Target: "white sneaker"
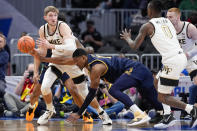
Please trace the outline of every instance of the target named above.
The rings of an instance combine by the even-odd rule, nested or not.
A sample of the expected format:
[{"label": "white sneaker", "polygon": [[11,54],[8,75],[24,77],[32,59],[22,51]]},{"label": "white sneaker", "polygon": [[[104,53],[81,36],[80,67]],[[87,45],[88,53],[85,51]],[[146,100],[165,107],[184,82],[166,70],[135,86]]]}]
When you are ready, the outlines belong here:
[{"label": "white sneaker", "polygon": [[45,111],[45,113],[41,116],[39,118],[37,122],[38,124],[42,125],[48,123],[48,121],[52,116],[52,115],[56,113],[55,109],[53,106],[53,111],[48,111],[50,110]]},{"label": "white sneaker", "polygon": [[102,124],[105,125],[111,125],[112,124],[112,120],[109,118],[108,114],[104,111],[100,113],[99,116],[102,121]]},{"label": "white sneaker", "polygon": [[147,122],[151,119],[145,112],[141,113],[139,112],[135,112],[134,115],[135,116],[134,119],[130,121],[127,125],[128,126],[134,126],[146,123]]}]

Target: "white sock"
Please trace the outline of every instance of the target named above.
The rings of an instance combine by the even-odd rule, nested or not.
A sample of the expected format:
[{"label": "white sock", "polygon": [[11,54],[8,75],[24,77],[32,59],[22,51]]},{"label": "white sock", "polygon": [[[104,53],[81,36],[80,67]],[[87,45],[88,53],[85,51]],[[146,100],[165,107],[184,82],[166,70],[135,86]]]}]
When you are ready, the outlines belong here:
[{"label": "white sock", "polygon": [[192,109],[193,109],[193,105],[187,104],[185,110],[189,115]]},{"label": "white sock", "polygon": [[31,105],[28,106],[32,109],[35,107],[35,103],[34,105],[29,104]]},{"label": "white sock", "polygon": [[144,113],[143,112],[136,104],[133,104],[130,108],[131,111],[134,115],[134,112],[139,111],[140,113]]},{"label": "white sock", "polygon": [[163,108],[164,112],[164,115],[168,115],[171,114],[171,110],[170,106],[162,103]]},{"label": "white sock", "polygon": [[50,104],[46,104],[47,108],[47,110],[52,111],[53,111],[53,104],[51,102]]},{"label": "white sock", "polygon": [[103,110],[100,106],[98,107],[100,108],[96,109],[99,115]]}]

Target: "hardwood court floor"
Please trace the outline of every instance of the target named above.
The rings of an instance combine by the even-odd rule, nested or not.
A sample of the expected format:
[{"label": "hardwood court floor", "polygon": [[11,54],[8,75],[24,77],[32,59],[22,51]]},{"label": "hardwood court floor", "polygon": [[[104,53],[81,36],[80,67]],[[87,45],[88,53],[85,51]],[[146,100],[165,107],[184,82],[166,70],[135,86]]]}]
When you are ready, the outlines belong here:
[{"label": "hardwood court floor", "polygon": [[[106,125],[102,125],[100,120],[96,120],[93,124],[89,124],[85,123],[81,120],[77,121],[75,124],[71,125],[66,125],[63,119],[53,119],[49,121],[49,123],[43,126],[38,125],[35,120],[31,122],[26,122],[26,120],[22,119],[8,119],[2,120],[1,118],[0,123],[0,131],[132,131],[151,130],[156,130],[153,128],[153,125],[147,124],[135,127],[130,127],[126,126],[126,125],[128,121],[123,119],[121,119],[113,120],[113,125],[110,126]],[[191,121],[177,121],[175,126],[171,127],[165,130],[197,130],[197,128],[193,129],[190,129],[189,126],[189,122]]]}]

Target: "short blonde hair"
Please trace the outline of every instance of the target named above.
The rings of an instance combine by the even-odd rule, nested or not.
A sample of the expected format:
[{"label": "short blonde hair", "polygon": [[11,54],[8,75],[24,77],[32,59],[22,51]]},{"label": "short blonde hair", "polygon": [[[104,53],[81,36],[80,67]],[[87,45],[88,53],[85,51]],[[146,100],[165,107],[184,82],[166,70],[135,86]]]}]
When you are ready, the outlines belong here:
[{"label": "short blonde hair", "polygon": [[59,14],[59,11],[56,7],[52,6],[47,6],[44,10],[44,16],[45,16],[50,12],[57,12],[55,13]]},{"label": "short blonde hair", "polygon": [[181,15],[181,12],[179,8],[171,8],[167,10],[169,11],[167,12],[174,12],[178,14],[179,15]]},{"label": "short blonde hair", "polygon": [[4,44],[6,44],[6,37],[2,34],[0,32],[0,37],[4,39]]}]

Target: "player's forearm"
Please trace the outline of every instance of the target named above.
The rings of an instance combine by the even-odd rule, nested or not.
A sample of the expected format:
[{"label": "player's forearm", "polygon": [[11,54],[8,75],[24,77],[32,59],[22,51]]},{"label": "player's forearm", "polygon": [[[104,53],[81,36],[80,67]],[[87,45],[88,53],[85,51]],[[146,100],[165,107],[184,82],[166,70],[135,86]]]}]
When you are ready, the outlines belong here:
[{"label": "player's forearm", "polygon": [[86,97],[84,102],[78,112],[79,115],[82,115],[85,110],[94,98],[97,90],[98,89],[90,88],[88,95]]},{"label": "player's forearm", "polygon": [[38,59],[34,57],[34,72],[35,74],[39,74],[39,68],[41,61]]},{"label": "player's forearm", "polygon": [[82,45],[78,39],[77,38],[76,43],[77,48],[80,48],[85,49],[83,45]]},{"label": "player's forearm", "polygon": [[131,38],[127,38],[126,41],[128,44],[132,49],[136,49],[135,43],[134,42]]},{"label": "player's forearm", "polygon": [[60,65],[74,65],[75,64],[73,60],[73,58],[58,57],[52,57],[50,58],[44,57],[39,58],[41,59],[41,61],[49,63],[59,64]]}]

